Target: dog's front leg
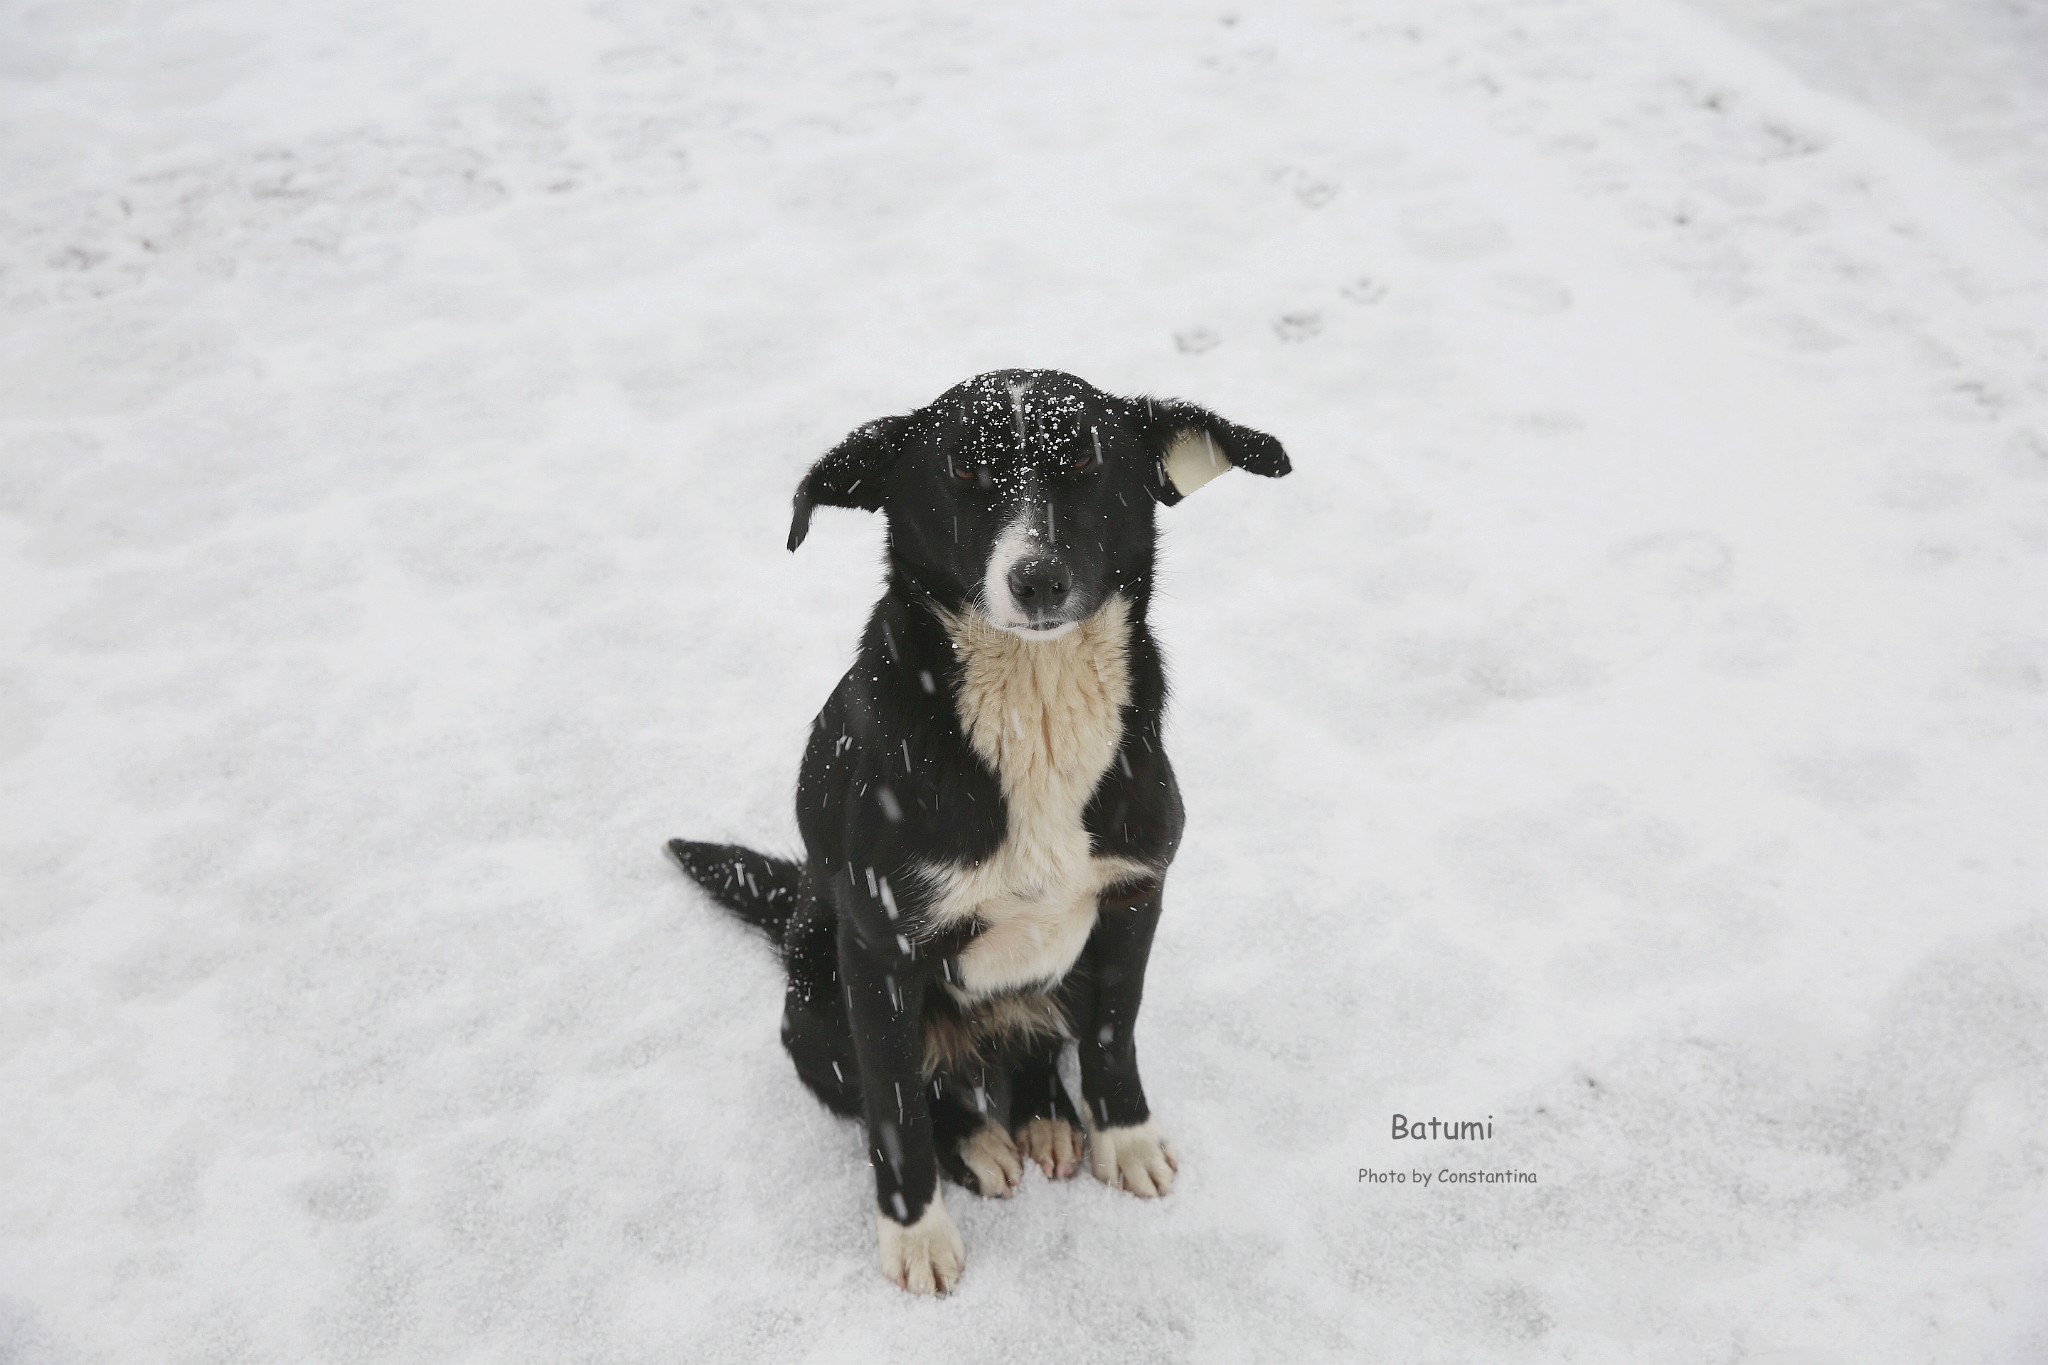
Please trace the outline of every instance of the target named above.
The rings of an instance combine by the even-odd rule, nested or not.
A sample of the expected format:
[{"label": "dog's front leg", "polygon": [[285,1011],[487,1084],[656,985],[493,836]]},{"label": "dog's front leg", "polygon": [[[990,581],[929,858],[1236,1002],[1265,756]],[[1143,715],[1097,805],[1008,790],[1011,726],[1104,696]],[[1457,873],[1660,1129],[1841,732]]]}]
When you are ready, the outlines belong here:
[{"label": "dog's front leg", "polygon": [[1153,882],[1133,893],[1104,895],[1083,957],[1086,969],[1080,982],[1083,1026],[1079,1031],[1078,1049],[1092,1169],[1099,1179],[1147,1198],[1171,1192],[1178,1162],[1153,1119],[1140,1078],[1134,1036],[1149,951],[1162,906],[1160,882]]},{"label": "dog's front leg", "polygon": [[958,1279],[964,1266],[964,1244],[941,1201],[931,1119],[922,1078],[924,981],[916,965],[907,955],[866,945],[854,923],[842,914],[839,935],[839,960],[861,1079],[870,1156],[876,1179],[880,1267],[884,1275],[912,1293],[946,1292]]}]

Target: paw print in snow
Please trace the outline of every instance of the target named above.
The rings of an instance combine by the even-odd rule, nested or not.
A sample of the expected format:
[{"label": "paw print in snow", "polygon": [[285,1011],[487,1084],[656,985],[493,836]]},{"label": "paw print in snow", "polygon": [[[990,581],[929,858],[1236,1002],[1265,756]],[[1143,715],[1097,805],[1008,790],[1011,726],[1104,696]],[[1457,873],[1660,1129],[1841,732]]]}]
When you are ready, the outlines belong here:
[{"label": "paw print in snow", "polygon": [[1305,341],[1319,334],[1323,325],[1321,315],[1311,311],[1284,314],[1273,323],[1276,333],[1283,342],[1296,342]]},{"label": "paw print in snow", "polygon": [[1273,179],[1290,190],[1298,202],[1312,209],[1320,209],[1335,199],[1341,187],[1335,182],[1322,178],[1307,170],[1288,165],[1273,173]]},{"label": "paw print in snow", "polygon": [[1326,181],[1314,180],[1297,185],[1295,192],[1297,199],[1309,208],[1321,208],[1335,198],[1339,188],[1334,184]]},{"label": "paw print in snow", "polygon": [[1210,350],[1220,344],[1220,338],[1217,333],[1207,327],[1195,327],[1176,333],[1175,343],[1178,350],[1187,354],[1197,354]]},{"label": "paw print in snow", "polygon": [[1353,303],[1367,306],[1376,304],[1385,299],[1388,293],[1388,286],[1369,277],[1362,276],[1341,288],[1342,295]]}]

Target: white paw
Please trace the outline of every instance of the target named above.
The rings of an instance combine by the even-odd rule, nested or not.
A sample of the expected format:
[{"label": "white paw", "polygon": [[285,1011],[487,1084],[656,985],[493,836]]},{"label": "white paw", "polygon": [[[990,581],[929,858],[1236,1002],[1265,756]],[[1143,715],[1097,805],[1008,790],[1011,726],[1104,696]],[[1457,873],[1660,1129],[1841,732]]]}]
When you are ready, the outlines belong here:
[{"label": "white paw", "polygon": [[1025,1159],[1035,1162],[1048,1179],[1064,1179],[1073,1175],[1078,1168],[1083,1144],[1080,1132],[1062,1118],[1035,1118],[1016,1133],[1017,1148]]},{"label": "white paw", "polygon": [[959,1145],[958,1154],[976,1178],[980,1195],[1009,1198],[1022,1184],[1023,1167],[1018,1151],[1010,1136],[1001,1126],[985,1121],[983,1127]]},{"label": "white paw", "polygon": [[878,1213],[879,1257],[882,1274],[908,1292],[923,1295],[948,1292],[957,1282],[965,1265],[964,1241],[946,1211],[935,1187],[932,1202],[916,1223],[906,1226]]},{"label": "white paw", "polygon": [[1139,1125],[1096,1129],[1089,1133],[1092,1167],[1097,1178],[1145,1199],[1171,1193],[1178,1161],[1153,1121]]}]

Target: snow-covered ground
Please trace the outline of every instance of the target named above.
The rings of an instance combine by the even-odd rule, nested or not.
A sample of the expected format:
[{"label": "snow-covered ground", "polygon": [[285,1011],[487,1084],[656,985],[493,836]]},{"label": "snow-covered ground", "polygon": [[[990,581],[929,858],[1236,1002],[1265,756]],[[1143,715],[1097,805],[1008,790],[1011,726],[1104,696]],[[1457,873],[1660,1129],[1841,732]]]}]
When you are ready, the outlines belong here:
[{"label": "snow-covered ground", "polygon": [[2048,233],[2048,49],[2048,2],[2027,0],[1693,0],[1698,7],[1726,21],[1825,90],[1866,103],[1941,145],[1969,165],[2038,233]]},{"label": "snow-covered ground", "polygon": [[[15,7],[0,28],[0,1362],[949,1360],[2026,1362],[2048,1359],[2048,259],[2028,181],[1958,149],[1916,88],[1845,89],[1841,73],[2008,69],[1972,23],[1814,27],[1719,0],[1770,52],[1662,0],[1173,6],[327,4]],[[877,580],[877,524],[826,513],[800,556],[782,552],[788,496],[804,465],[853,424],[1000,365],[1056,365],[1112,388],[1185,394],[1286,439],[1299,471],[1281,484],[1227,477],[1169,514],[1161,627],[1178,691],[1170,733],[1191,813],[1139,1031],[1151,1093],[1185,1160],[1170,1201],[1031,1179],[1011,1204],[950,1197],[970,1250],[957,1295],[913,1303],[876,1275],[862,1144],[804,1094],[776,1046],[777,968],[658,856],[672,833],[793,844],[789,796],[805,725],[845,662]],[[1533,1171],[1534,1186],[1361,1185],[1359,1169]],[[1393,1143],[1392,1113],[1493,1119],[1488,1143]],[[2048,83],[2015,81],[2010,127],[2041,126]]]}]

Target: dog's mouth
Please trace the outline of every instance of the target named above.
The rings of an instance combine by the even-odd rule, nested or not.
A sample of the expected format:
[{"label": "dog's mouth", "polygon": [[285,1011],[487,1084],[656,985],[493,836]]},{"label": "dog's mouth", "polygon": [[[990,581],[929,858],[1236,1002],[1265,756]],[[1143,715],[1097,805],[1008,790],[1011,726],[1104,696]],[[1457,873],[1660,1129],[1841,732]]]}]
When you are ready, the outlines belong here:
[{"label": "dog's mouth", "polygon": [[995,611],[984,607],[984,614],[993,626],[1020,639],[1040,643],[1056,640],[1069,635],[1091,617],[1099,607],[1092,592],[1075,591],[1057,605],[1049,604],[1036,610],[1013,601],[1003,603]]},{"label": "dog's mouth", "polygon": [[996,622],[999,628],[1024,639],[1036,641],[1046,641],[1058,638],[1071,632],[1080,622],[1075,619],[1057,621],[1010,623]]}]

